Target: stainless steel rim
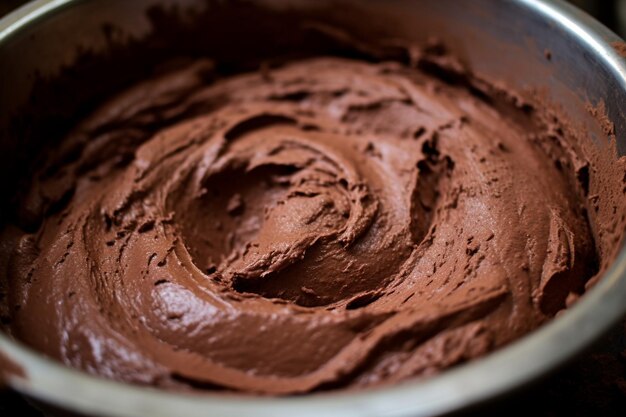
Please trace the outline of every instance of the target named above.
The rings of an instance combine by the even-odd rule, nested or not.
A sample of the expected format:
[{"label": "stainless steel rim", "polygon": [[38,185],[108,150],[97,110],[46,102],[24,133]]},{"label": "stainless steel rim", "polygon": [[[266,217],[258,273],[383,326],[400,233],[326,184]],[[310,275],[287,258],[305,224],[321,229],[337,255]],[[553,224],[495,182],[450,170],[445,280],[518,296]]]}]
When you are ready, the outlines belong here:
[{"label": "stainless steel rim", "polygon": [[[621,318],[626,309],[626,248],[622,248],[617,260],[598,285],[562,316],[522,339],[482,359],[460,366],[428,380],[408,382],[396,386],[354,393],[329,393],[290,398],[261,398],[241,396],[177,394],[100,379],[66,367],[48,359],[0,333],[0,351],[25,370],[26,378],[14,376],[9,379],[9,385],[34,398],[88,415],[125,417],[156,416],[204,416],[208,415],[240,417],[251,416],[261,417],[338,415],[345,416],[425,416],[441,414],[476,404],[530,382],[566,361],[591,343]],[[620,39],[591,17],[560,0],[508,0],[524,6],[565,31],[587,47],[610,69],[617,83],[626,95],[626,61],[618,56],[609,43]],[[39,0],[28,4],[0,20],[0,43],[29,24],[53,11],[81,0]]]}]

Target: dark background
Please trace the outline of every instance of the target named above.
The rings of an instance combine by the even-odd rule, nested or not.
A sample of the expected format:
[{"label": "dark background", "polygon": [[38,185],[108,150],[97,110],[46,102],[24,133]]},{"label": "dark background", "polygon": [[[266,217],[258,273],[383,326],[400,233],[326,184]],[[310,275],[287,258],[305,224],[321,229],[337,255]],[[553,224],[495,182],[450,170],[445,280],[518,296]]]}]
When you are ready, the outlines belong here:
[{"label": "dark background", "polygon": [[[524,391],[500,400],[466,415],[477,416],[540,416],[550,417],[573,416],[626,416],[626,319],[586,353],[572,363]],[[571,2],[586,10],[623,37],[626,35],[626,0],[571,0]],[[43,417],[41,413],[31,406],[16,393],[0,389],[0,417]],[[0,0],[0,17],[26,2],[18,0]]]}]

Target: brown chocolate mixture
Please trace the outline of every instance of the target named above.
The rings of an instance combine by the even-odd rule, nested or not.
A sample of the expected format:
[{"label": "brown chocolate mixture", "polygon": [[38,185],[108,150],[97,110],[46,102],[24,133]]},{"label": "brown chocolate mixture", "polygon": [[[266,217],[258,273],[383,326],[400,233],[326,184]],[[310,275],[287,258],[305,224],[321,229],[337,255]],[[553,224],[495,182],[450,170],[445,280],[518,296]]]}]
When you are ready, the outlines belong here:
[{"label": "brown chocolate mixture", "polygon": [[32,234],[12,225],[3,232],[1,254],[8,262],[9,290],[4,305],[11,312],[7,330],[18,339],[68,365],[109,378],[175,389],[217,389],[266,394],[293,394],[327,389],[387,384],[417,376],[425,376],[485,354],[531,331],[573,302],[613,259],[624,227],[623,158],[616,162],[614,151],[594,152],[549,113],[471,76],[445,54],[413,50],[414,65],[319,57],[242,75],[219,77],[211,61],[201,60],[176,71],[141,82],[102,106],[73,130],[37,175],[20,209],[22,217],[40,219],[42,225]]},{"label": "brown chocolate mixture", "polygon": [[618,55],[619,55],[623,58],[626,58],[626,43],[625,43],[621,41],[616,41],[611,43],[611,45],[614,49]]}]

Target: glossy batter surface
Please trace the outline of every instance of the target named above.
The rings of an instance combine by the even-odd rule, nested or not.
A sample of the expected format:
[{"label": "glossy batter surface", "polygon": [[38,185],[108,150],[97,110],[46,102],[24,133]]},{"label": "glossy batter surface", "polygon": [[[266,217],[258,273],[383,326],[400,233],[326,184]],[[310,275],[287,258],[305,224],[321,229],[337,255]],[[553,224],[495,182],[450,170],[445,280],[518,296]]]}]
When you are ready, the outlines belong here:
[{"label": "glossy batter surface", "polygon": [[371,63],[339,58],[314,58],[254,73],[216,79],[211,61],[198,61],[176,72],[142,82],[108,102],[74,130],[34,180],[22,215],[43,219],[36,232],[5,231],[5,249],[12,252],[9,302],[16,306],[9,328],[13,336],[65,363],[105,377],[175,389],[219,389],[275,395],[386,384],[416,376],[426,376],[484,354],[531,331],[583,292],[585,281],[597,272],[598,258],[586,212],[585,179],[589,167],[568,144],[561,127],[542,118],[534,108],[485,84],[469,82],[462,74],[435,64],[418,69],[391,62]]}]

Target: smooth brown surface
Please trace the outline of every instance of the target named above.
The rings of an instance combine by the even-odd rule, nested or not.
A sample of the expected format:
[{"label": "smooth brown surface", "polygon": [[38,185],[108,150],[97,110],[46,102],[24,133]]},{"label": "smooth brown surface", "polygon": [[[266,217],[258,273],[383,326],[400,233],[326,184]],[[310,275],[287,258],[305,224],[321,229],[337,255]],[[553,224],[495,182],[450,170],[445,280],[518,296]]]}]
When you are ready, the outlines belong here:
[{"label": "smooth brown surface", "polygon": [[[73,130],[35,179],[19,213],[25,223],[42,222],[35,234],[11,227],[4,232],[4,260],[8,259],[10,331],[17,338],[71,366],[114,379],[173,388],[221,389],[269,394],[290,394],[326,389],[387,384],[414,376],[425,376],[486,353],[529,332],[579,297],[587,280],[610,263],[620,238],[624,219],[606,217],[607,206],[623,207],[623,161],[616,165],[612,152],[585,154],[589,149],[549,112],[475,78],[434,44],[424,50],[409,48],[412,66],[389,62],[375,64],[338,58],[318,58],[222,79],[211,61],[201,60],[139,84],[108,102]],[[588,217],[588,196],[595,210]],[[609,169],[597,164],[613,160]]]}]

